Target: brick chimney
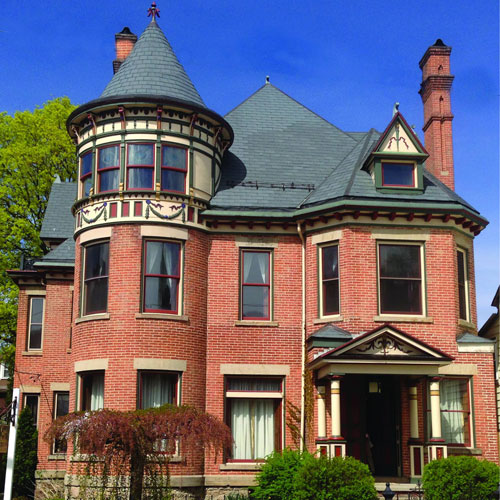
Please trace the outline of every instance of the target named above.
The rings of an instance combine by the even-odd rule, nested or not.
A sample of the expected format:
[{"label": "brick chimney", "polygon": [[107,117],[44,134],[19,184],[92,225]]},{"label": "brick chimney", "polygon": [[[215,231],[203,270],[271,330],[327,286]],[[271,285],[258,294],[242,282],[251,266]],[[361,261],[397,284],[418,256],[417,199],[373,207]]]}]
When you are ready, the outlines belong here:
[{"label": "brick chimney", "polygon": [[450,188],[454,190],[454,171],[452,133],[452,124],[453,116],[451,109],[450,91],[454,77],[450,73],[450,59],[451,47],[446,46],[440,38],[434,44],[429,47],[419,63],[422,73],[422,80],[420,92],[424,107],[424,124],[423,128],[425,139],[425,147],[430,155],[425,164],[425,168]]},{"label": "brick chimney", "polygon": [[137,36],[131,32],[128,27],[124,27],[120,33],[115,34],[115,38],[116,58],[113,62],[113,73],[116,73],[121,65],[128,56],[132,50],[137,40]]}]

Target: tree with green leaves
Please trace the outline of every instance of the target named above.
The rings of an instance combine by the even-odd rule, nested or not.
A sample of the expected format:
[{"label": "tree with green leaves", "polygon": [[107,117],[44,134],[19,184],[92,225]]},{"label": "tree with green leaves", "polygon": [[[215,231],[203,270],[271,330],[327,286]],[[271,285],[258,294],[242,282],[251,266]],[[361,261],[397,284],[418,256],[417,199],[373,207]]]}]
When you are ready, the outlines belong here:
[{"label": "tree with green leaves", "polygon": [[14,463],[13,486],[13,498],[18,497],[22,497],[33,498],[35,489],[35,473],[38,460],[37,457],[37,448],[38,434],[30,408],[26,406],[21,412],[18,419],[17,428],[16,450]]},{"label": "tree with green leaves", "polygon": [[48,251],[39,236],[52,184],[58,175],[63,182],[75,180],[77,167],[75,148],[66,130],[66,119],[74,108],[69,99],[65,97],[55,99],[47,102],[33,111],[16,112],[13,117],[6,113],[0,113],[0,326],[0,360],[7,362],[8,368],[13,369],[13,347],[15,340],[17,313],[17,288],[5,271],[20,267],[21,255],[31,258],[41,256]]}]

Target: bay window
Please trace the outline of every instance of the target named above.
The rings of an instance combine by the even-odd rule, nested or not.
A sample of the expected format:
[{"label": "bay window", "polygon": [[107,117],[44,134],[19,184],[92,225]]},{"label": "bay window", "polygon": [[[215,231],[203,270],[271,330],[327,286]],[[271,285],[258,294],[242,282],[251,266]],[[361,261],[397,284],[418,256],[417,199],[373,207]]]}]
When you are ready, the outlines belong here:
[{"label": "bay window", "polygon": [[145,241],[144,262],[144,283],[143,287],[144,291],[143,308],[144,312],[149,312],[170,313],[177,314],[179,310],[179,294],[181,271],[181,244],[173,241]]},{"label": "bay window", "polygon": [[42,338],[43,322],[45,298],[43,297],[30,297],[28,337],[27,346],[27,350],[40,350],[42,347]]},{"label": "bay window", "polygon": [[243,320],[267,320],[271,319],[271,275],[270,271],[271,259],[271,252],[263,250],[242,250],[241,257],[242,262],[241,265],[242,272],[241,283],[241,315]]},{"label": "bay window", "polygon": [[83,314],[86,315],[106,312],[107,308],[108,288],[109,258],[109,242],[103,242],[89,245],[84,248],[83,299]]},{"label": "bay window", "polygon": [[114,191],[118,190],[119,184],[120,162],[120,146],[117,145],[98,148],[98,165],[97,169],[98,179],[98,191],[103,192]]},{"label": "bay window", "polygon": [[226,403],[227,423],[231,429],[234,442],[231,459],[238,461],[250,461],[261,460],[274,451],[281,449],[281,437],[282,403],[283,394],[282,379],[272,378],[243,377],[239,378],[231,377],[226,380]]},{"label": "bay window", "polygon": [[457,272],[458,290],[459,312],[459,318],[466,321],[469,321],[469,284],[468,279],[467,256],[466,250],[457,249]]},{"label": "bay window", "polygon": [[378,244],[379,256],[378,267],[379,273],[379,304],[381,314],[423,314],[423,289],[422,278],[423,246],[419,244],[384,244]]},{"label": "bay window", "polygon": [[183,148],[171,146],[162,146],[161,179],[161,190],[170,191],[185,193],[185,184],[187,169],[187,150]]},{"label": "bay window", "polygon": [[320,292],[321,302],[321,314],[324,316],[339,314],[340,309],[339,304],[339,296],[340,298],[339,286],[338,245],[333,245],[320,248],[321,256],[321,288]]},{"label": "bay window", "polygon": [[140,376],[139,383],[139,408],[144,409],[159,407],[165,404],[175,404],[177,399],[177,387],[178,375],[170,372],[152,371],[143,371],[138,375]]},{"label": "bay window", "polygon": [[146,189],[150,190],[154,189],[154,155],[155,144],[129,144],[127,150],[127,189]]},{"label": "bay window", "polygon": [[80,410],[85,411],[96,411],[104,408],[104,371],[97,371],[95,372],[85,372],[80,374]]},{"label": "bay window", "polygon": [[89,152],[81,156],[80,163],[80,170],[81,196],[85,197],[89,196],[93,181],[92,171],[93,167],[93,153]]}]

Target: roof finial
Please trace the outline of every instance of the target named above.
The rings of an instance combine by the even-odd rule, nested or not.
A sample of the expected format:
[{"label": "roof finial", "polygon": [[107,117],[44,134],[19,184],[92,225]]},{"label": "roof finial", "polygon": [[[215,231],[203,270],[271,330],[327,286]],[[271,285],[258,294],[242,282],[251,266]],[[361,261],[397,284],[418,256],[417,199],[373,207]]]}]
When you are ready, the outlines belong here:
[{"label": "roof finial", "polygon": [[393,109],[393,111],[392,116],[393,116],[397,113],[399,112],[399,108],[400,104],[399,102],[395,102]]},{"label": "roof finial", "polygon": [[269,84],[270,82],[270,77],[268,74],[266,77],[266,84]]},{"label": "roof finial", "polygon": [[156,6],[156,2],[153,2],[148,10],[148,17],[152,16],[152,20],[154,20],[157,16],[159,19],[160,15],[160,11]]}]

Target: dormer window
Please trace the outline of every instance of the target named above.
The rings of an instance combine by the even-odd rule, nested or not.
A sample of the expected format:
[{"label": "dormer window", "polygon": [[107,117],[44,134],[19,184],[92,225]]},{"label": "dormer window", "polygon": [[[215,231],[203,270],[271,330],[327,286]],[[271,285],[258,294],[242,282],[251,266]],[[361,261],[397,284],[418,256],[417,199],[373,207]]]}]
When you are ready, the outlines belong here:
[{"label": "dormer window", "polygon": [[382,186],[389,187],[413,188],[416,187],[416,165],[412,162],[404,162],[382,161]]}]

